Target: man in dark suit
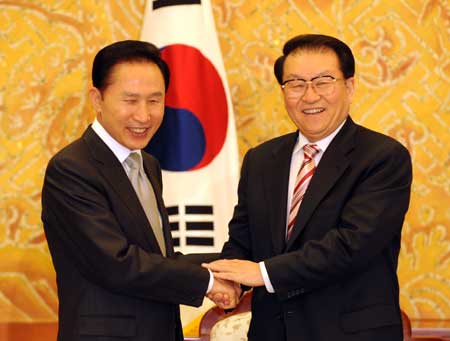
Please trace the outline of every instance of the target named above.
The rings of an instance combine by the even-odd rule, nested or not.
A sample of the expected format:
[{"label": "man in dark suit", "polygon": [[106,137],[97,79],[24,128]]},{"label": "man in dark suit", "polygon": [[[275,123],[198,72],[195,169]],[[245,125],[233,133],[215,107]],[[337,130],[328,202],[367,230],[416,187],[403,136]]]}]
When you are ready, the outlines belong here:
[{"label": "man in dark suit", "polygon": [[354,91],[354,60],[350,47],[334,37],[313,34],[294,37],[285,44],[282,55],[275,63],[275,74],[280,85],[287,111],[299,131],[276,138],[249,150],[244,159],[238,192],[239,199],[229,226],[229,239],[223,249],[222,256],[230,259],[217,261],[205,266],[216,272],[215,276],[254,287],[252,299],[252,319],[248,335],[250,341],[402,341],[402,331],[399,301],[399,286],[396,273],[403,220],[409,204],[412,169],[409,153],[401,144],[391,138],[358,125],[348,116]]},{"label": "man in dark suit", "polygon": [[[233,286],[222,280],[214,280],[211,273],[199,265],[202,261],[211,260],[212,255],[182,255],[174,252],[169,229],[168,217],[163,204],[161,170],[156,159],[142,151],[159,127],[163,118],[165,93],[169,84],[169,71],[155,46],[149,43],[137,41],[121,41],[108,46],[99,51],[94,60],[92,73],[93,87],[89,94],[98,117],[80,138],[58,152],[50,161],[46,171],[42,196],[42,220],[57,276],[59,307],[58,341],[94,340],[99,341],[128,340],[143,341],[182,341],[182,334],[178,304],[197,306],[201,304],[206,293],[219,293],[223,300],[220,304],[225,308],[232,307],[237,299]],[[136,159],[136,169],[132,162],[130,156]],[[145,187],[141,193],[139,185]],[[134,181],[131,174],[137,174]]]}]

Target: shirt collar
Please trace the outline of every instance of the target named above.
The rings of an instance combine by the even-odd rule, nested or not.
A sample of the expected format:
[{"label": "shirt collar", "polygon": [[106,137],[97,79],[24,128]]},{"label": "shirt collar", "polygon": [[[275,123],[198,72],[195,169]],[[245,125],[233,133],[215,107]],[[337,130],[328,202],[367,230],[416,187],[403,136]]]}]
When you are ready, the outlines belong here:
[{"label": "shirt collar", "polygon": [[123,163],[130,153],[135,152],[141,154],[141,150],[131,150],[121,144],[111,136],[96,118],[92,124],[92,128],[99,137],[108,147],[118,159],[120,163]]},{"label": "shirt collar", "polygon": [[[315,144],[319,147],[321,152],[323,153],[328,147],[331,142],[337,134],[342,128],[346,121],[347,120],[344,120],[339,127],[334,130],[331,134],[322,139],[315,142],[313,143]],[[312,142],[309,142],[307,138],[299,131],[297,141],[294,147],[293,154],[295,154],[301,151],[306,144],[310,144]]]}]

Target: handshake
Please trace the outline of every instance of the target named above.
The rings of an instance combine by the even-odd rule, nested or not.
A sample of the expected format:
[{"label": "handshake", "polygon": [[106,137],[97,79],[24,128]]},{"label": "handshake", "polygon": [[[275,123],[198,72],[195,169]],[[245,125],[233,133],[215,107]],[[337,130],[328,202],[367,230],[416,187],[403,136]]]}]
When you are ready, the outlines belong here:
[{"label": "handshake", "polygon": [[261,273],[259,264],[251,261],[234,259],[230,260],[226,259],[222,259],[209,263],[204,263],[202,266],[212,271],[214,278],[214,284],[207,296],[210,299],[218,306],[223,309],[233,309],[239,302],[242,291],[240,285],[242,284],[251,287],[262,286],[265,284]]}]

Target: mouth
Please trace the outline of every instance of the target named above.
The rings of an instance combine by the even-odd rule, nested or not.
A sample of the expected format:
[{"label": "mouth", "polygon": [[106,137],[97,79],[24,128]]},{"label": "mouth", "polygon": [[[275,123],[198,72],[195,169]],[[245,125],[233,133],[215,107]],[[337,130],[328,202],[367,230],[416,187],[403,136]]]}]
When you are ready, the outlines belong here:
[{"label": "mouth", "polygon": [[128,127],[128,129],[132,134],[139,135],[145,135],[149,129],[150,128],[144,128],[132,127]]},{"label": "mouth", "polygon": [[301,111],[306,115],[316,115],[321,113],[325,111],[325,109],[323,108],[308,108],[310,109],[305,109]]}]

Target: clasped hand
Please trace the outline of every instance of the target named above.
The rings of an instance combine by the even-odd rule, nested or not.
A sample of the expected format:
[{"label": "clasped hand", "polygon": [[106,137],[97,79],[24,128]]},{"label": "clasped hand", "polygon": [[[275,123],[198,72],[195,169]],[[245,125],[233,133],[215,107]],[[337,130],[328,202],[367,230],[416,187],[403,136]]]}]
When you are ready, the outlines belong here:
[{"label": "clasped hand", "polygon": [[246,285],[252,287],[265,285],[260,269],[259,264],[252,261],[232,259],[234,260],[223,259],[208,263],[201,264],[202,266],[212,271],[215,279],[213,288],[207,296],[210,299],[217,305],[224,309],[234,308],[239,302],[241,291],[240,284]]},{"label": "clasped hand", "polygon": [[238,303],[239,303],[240,297],[242,291],[239,284],[235,283],[231,281],[223,280],[215,277],[213,286],[211,290],[206,296],[211,300],[218,306],[223,309],[230,309],[235,308]]}]

